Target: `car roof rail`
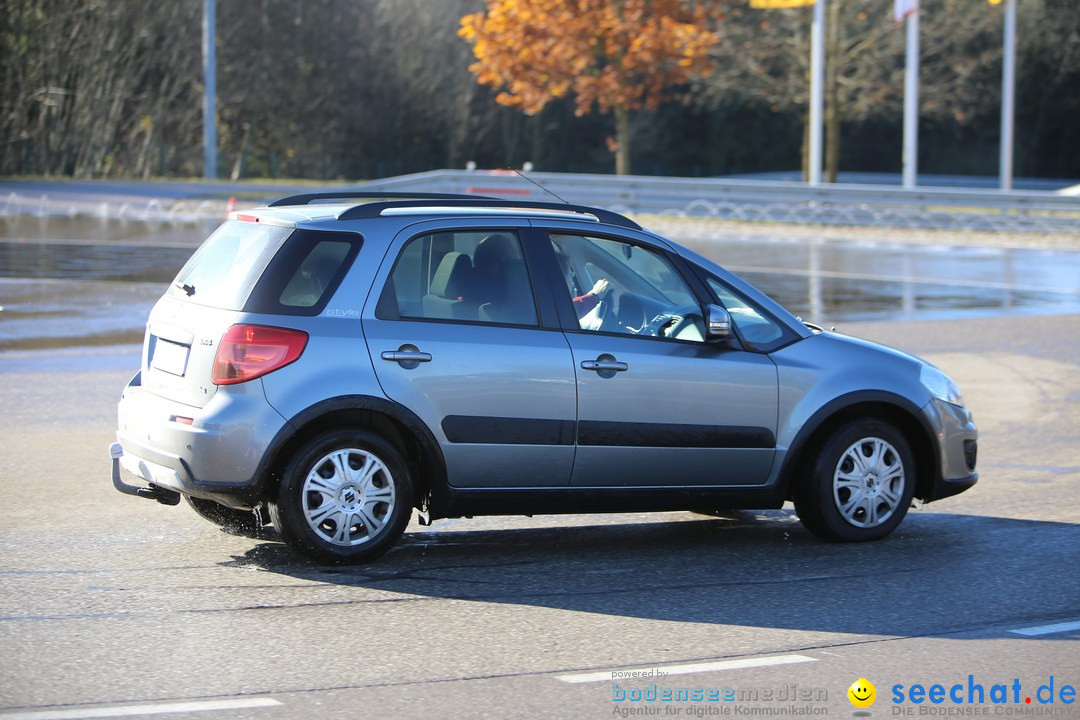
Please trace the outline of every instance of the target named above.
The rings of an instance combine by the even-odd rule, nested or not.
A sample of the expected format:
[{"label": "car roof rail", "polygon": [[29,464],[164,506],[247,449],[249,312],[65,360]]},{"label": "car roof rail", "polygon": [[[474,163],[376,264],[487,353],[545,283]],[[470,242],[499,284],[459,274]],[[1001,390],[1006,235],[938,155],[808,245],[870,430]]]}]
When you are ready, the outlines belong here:
[{"label": "car roof rail", "polygon": [[591,215],[601,222],[612,225],[641,231],[641,226],[632,220],[616,212],[588,206],[541,201],[530,201],[495,199],[489,199],[482,196],[446,196],[442,198],[418,199],[414,197],[406,200],[367,203],[353,207],[338,216],[338,220],[379,217],[384,210],[395,208],[459,208],[529,210],[550,210]]},{"label": "car roof rail", "polygon": [[268,207],[307,205],[316,201],[340,199],[404,200],[446,200],[483,198],[487,196],[442,193],[408,192],[348,191],[324,191],[320,192],[299,194],[285,197],[270,203]]}]

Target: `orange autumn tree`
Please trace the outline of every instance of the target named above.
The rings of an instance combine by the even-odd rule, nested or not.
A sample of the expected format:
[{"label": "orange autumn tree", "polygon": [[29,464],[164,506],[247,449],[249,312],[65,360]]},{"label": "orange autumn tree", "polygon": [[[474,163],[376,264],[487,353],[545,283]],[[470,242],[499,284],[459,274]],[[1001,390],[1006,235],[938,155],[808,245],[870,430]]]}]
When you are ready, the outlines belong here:
[{"label": "orange autumn tree", "polygon": [[630,173],[631,113],[642,110],[656,111],[670,89],[710,70],[709,48],[717,42],[717,35],[708,28],[709,14],[703,7],[710,4],[682,0],[487,0],[487,10],[462,17],[459,35],[472,44],[476,61],[470,67],[478,82],[498,90],[497,103],[519,108],[528,115],[536,114],[551,100],[573,96],[578,116],[597,110],[614,113],[616,133],[614,147],[617,174]]}]

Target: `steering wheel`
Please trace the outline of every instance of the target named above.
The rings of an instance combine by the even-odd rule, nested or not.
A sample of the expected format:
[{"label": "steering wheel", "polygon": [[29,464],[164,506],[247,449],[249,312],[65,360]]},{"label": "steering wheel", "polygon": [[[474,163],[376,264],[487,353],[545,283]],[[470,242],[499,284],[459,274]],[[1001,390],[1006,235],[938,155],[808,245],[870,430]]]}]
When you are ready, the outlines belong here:
[{"label": "steering wheel", "polygon": [[[649,320],[644,306],[638,298],[631,293],[623,292],[617,296],[618,300],[618,308],[611,307],[609,321],[602,329],[620,332],[629,332],[640,335],[640,328],[644,328]],[[609,292],[608,296],[605,301],[610,307],[613,303],[614,293]]]},{"label": "steering wheel", "polygon": [[610,329],[610,320],[614,318],[614,314],[611,310],[612,303],[609,295],[604,299],[598,299],[596,307],[596,316],[599,322],[598,329],[602,330],[606,330]]},{"label": "steering wheel", "polygon": [[686,305],[673,308],[657,315],[641,330],[639,334],[670,338],[678,337],[681,332],[701,318],[700,308],[693,305]]}]

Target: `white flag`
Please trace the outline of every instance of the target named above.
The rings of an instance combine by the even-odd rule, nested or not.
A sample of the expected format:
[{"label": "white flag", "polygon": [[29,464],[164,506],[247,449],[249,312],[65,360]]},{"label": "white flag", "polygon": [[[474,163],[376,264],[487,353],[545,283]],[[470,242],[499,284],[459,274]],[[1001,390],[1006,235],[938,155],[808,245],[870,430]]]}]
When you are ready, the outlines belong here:
[{"label": "white flag", "polygon": [[896,22],[901,23],[911,14],[918,11],[918,0],[895,0],[895,16]]}]

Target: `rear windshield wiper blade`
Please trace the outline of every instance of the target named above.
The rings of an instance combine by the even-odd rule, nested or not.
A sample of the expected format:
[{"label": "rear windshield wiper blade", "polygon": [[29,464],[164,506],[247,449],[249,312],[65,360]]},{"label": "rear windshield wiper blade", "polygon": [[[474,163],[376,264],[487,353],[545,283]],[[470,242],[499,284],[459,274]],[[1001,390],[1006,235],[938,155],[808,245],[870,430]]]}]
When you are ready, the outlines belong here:
[{"label": "rear windshield wiper blade", "polygon": [[189,297],[194,295],[196,291],[195,286],[187,284],[180,282],[176,282],[175,286],[183,290]]}]

